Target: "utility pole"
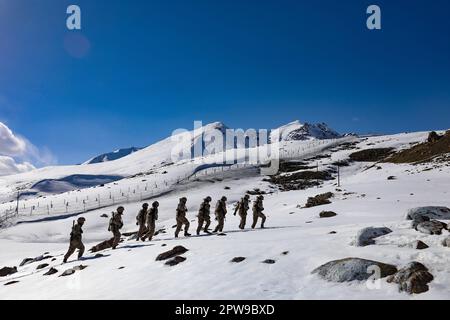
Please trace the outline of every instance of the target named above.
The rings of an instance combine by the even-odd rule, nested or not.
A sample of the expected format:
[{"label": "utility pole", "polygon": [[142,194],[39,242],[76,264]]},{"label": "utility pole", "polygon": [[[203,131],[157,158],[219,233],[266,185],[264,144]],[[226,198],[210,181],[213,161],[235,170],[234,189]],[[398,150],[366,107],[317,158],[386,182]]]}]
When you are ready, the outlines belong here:
[{"label": "utility pole", "polygon": [[20,214],[19,213],[19,205],[20,191],[18,191],[17,194],[17,202],[16,211],[16,215]]},{"label": "utility pole", "polygon": [[338,164],[337,168],[338,180],[338,187],[340,187],[340,167]]}]

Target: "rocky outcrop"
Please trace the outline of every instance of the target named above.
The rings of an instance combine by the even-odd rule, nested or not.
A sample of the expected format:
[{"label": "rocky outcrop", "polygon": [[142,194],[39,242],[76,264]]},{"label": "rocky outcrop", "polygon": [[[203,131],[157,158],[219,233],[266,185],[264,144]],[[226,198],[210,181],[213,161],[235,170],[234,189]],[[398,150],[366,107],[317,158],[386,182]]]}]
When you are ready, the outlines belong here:
[{"label": "rocky outcrop", "polygon": [[176,246],[171,250],[161,253],[156,259],[156,261],[160,261],[169,259],[183,254],[189,250],[182,246]]},{"label": "rocky outcrop", "polygon": [[19,266],[22,267],[22,266],[36,262],[37,262],[48,259],[52,258],[54,257],[46,255],[42,255],[34,258],[26,258],[21,262]]},{"label": "rocky outcrop", "polygon": [[409,244],[409,247],[417,250],[421,250],[429,248],[429,246],[425,243],[419,240],[415,241]]},{"label": "rocky outcrop", "polygon": [[373,239],[383,236],[392,232],[392,230],[386,227],[379,227],[377,228],[373,227],[369,227],[361,230],[357,233],[355,240],[353,244],[356,246],[361,247],[370,245],[375,244],[375,240]]},{"label": "rocky outcrop", "polygon": [[387,280],[390,283],[394,283],[398,284],[400,292],[401,290],[410,294],[419,294],[425,292],[429,290],[428,283],[432,281],[434,277],[433,276],[424,265],[418,262],[411,262],[406,266],[398,271],[395,275],[389,277]]},{"label": "rocky outcrop", "polygon": [[358,151],[349,155],[350,159],[354,161],[365,162],[377,162],[382,160],[392,154],[393,150],[392,148],[372,148],[374,149],[369,149]]},{"label": "rocky outcrop", "polygon": [[347,282],[356,280],[361,281],[370,279],[369,278],[374,273],[371,271],[373,267],[379,267],[381,279],[396,273],[397,269],[395,266],[375,261],[358,258],[346,258],[346,259],[331,261],[315,269],[312,273],[328,281],[335,282]]}]

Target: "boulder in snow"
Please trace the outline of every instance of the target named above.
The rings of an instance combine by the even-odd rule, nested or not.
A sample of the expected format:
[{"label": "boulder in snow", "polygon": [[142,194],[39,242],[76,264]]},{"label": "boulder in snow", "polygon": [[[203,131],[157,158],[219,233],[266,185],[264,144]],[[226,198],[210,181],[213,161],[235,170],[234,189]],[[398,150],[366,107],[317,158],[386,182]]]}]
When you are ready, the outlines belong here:
[{"label": "boulder in snow", "polygon": [[274,264],[277,262],[275,260],[271,259],[267,259],[263,261],[262,262],[262,263],[269,264]]},{"label": "boulder in snow", "polygon": [[441,222],[435,220],[431,220],[431,221],[422,222],[417,225],[416,230],[423,233],[431,235],[438,235],[442,234],[442,230],[446,228],[448,226],[447,225]]},{"label": "boulder in snow", "polygon": [[38,265],[36,269],[39,270],[47,267],[48,266],[50,265],[45,263],[43,264]]},{"label": "boulder in snow", "polygon": [[418,262],[411,262],[406,266],[398,271],[395,275],[390,276],[387,280],[387,282],[392,283],[398,283],[400,291],[404,291],[410,294],[416,294],[423,293],[429,290],[428,283],[432,281],[434,277],[433,276],[424,265]]},{"label": "boulder in snow", "polygon": [[51,269],[44,274],[42,275],[47,276],[52,275],[58,273],[58,270],[52,267]]},{"label": "boulder in snow", "polygon": [[359,231],[354,242],[354,245],[360,247],[371,245],[375,243],[374,239],[383,236],[392,232],[392,230],[386,227],[379,227],[377,228],[373,227],[369,227],[363,229]]},{"label": "boulder in snow", "polygon": [[107,249],[112,247],[113,242],[113,238],[109,240],[107,240],[105,241],[99,244],[98,244],[90,249],[91,252],[93,253]]},{"label": "boulder in snow", "polygon": [[171,250],[161,253],[156,259],[156,261],[166,260],[174,257],[183,254],[189,250],[182,246],[176,246]]},{"label": "boulder in snow", "polygon": [[361,281],[369,279],[373,273],[372,268],[375,266],[380,269],[380,276],[383,278],[394,274],[398,271],[395,266],[374,261],[358,258],[344,258],[346,259],[331,261],[319,267],[312,272],[313,274],[317,274],[322,278],[328,281],[337,282],[347,282],[356,280]]},{"label": "boulder in snow", "polygon": [[429,246],[423,242],[419,240],[415,241],[409,244],[409,247],[414,249],[421,250],[429,248]]},{"label": "boulder in snow", "polygon": [[335,212],[331,211],[322,211],[319,215],[320,218],[330,218],[338,215]]},{"label": "boulder in snow", "polygon": [[421,219],[418,217],[424,217],[424,216],[430,219],[446,220],[450,220],[450,209],[447,207],[432,206],[429,206],[425,207],[420,207],[414,208],[409,210],[406,216],[406,219],[411,220]]},{"label": "boulder in snow", "polygon": [[450,236],[447,237],[447,238],[442,241],[442,245],[446,247],[449,247],[450,249]]},{"label": "boulder in snow", "polygon": [[17,272],[17,267],[4,267],[0,269],[0,277],[5,277],[9,275],[11,275]]},{"label": "boulder in snow", "polygon": [[165,261],[165,265],[172,266],[178,265],[180,263],[184,262],[187,258],[179,256],[177,256],[171,259],[166,262]]},{"label": "boulder in snow", "polygon": [[236,257],[232,259],[231,262],[235,263],[239,263],[245,260],[247,258],[243,257]]},{"label": "boulder in snow", "polygon": [[69,270],[66,270],[59,276],[62,277],[71,275],[75,273],[75,270],[73,269],[67,269]]},{"label": "boulder in snow", "polygon": [[330,204],[331,202],[329,199],[333,197],[333,193],[329,192],[328,193],[320,194],[314,197],[309,197],[305,206],[307,208],[323,205]]}]

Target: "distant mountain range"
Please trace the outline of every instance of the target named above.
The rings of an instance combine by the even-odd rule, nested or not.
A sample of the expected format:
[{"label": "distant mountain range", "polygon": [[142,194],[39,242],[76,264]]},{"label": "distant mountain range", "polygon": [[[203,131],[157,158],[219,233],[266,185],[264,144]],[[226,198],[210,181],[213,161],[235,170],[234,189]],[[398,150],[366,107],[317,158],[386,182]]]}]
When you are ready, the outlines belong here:
[{"label": "distant mountain range", "polygon": [[[338,137],[342,136],[324,123],[313,124],[307,123],[303,124],[298,120],[279,127],[279,141],[291,141],[338,138]],[[205,150],[207,150],[211,153],[215,153],[207,146],[214,141],[210,138],[214,136],[214,132],[219,131],[224,138],[228,127],[221,122],[213,122],[191,132],[192,135],[191,148],[193,154],[194,150],[202,150],[205,154]],[[142,149],[142,148],[131,147],[131,148],[120,149],[113,152],[102,154],[91,159],[82,164],[84,165],[113,161],[127,156]],[[229,149],[247,147],[247,140],[242,145],[242,141],[224,141],[224,148]],[[273,130],[270,134],[270,143],[275,139]]]}]

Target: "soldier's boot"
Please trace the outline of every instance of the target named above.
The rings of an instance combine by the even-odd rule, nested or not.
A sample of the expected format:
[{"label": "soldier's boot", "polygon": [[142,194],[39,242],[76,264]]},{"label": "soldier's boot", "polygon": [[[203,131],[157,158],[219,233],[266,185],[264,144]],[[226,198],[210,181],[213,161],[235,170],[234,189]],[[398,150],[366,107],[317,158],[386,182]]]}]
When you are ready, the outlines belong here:
[{"label": "soldier's boot", "polygon": [[192,235],[186,231],[184,234],[185,237],[189,237]]},{"label": "soldier's boot", "polygon": [[263,214],[262,219],[261,228],[263,229],[266,227],[264,226],[266,221],[266,216],[264,215]]}]

